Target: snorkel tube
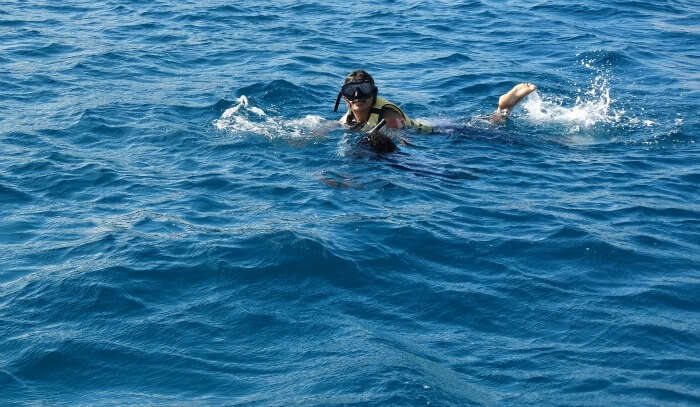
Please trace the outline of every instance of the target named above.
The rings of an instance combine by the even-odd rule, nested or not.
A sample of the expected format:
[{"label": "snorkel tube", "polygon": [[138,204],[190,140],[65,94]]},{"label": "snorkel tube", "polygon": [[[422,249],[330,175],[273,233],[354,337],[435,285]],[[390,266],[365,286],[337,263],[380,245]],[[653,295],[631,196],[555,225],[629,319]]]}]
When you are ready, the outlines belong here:
[{"label": "snorkel tube", "polygon": [[374,128],[370,129],[367,134],[371,137],[376,135],[380,129],[386,125],[386,121],[383,117]]},{"label": "snorkel tube", "polygon": [[334,110],[332,111],[337,112],[342,95],[342,92],[339,92],[335,103]]}]

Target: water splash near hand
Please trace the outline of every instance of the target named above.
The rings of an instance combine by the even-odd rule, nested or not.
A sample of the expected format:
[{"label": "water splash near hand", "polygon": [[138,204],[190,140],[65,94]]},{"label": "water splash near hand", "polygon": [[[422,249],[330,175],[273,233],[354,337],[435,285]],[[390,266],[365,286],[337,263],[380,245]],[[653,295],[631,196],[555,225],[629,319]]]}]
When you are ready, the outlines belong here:
[{"label": "water splash near hand", "polygon": [[212,122],[216,129],[236,135],[242,135],[246,133],[251,133],[261,135],[270,139],[307,140],[321,137],[325,134],[323,130],[328,128],[328,121],[319,116],[310,115],[297,119],[288,119],[268,115],[263,109],[251,105],[247,96],[243,95],[237,99],[237,104],[225,110],[220,117]]}]

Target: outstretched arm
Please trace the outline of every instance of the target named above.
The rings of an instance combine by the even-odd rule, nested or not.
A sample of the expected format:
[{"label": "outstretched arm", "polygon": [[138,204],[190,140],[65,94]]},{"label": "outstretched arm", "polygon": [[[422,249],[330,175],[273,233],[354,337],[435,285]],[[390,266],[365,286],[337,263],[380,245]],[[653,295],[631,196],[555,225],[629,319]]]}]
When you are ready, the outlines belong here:
[{"label": "outstretched arm", "polygon": [[341,122],[332,120],[323,120],[319,125],[319,126],[312,130],[311,133],[312,136],[318,138],[322,138],[326,136],[329,131],[341,125]]},{"label": "outstretched arm", "polygon": [[381,117],[386,121],[386,127],[390,129],[399,129],[405,127],[405,121],[403,116],[399,113],[393,110],[389,109],[384,109]]},{"label": "outstretched arm", "polygon": [[491,121],[495,123],[500,123],[505,121],[512,110],[523,98],[537,89],[535,85],[531,83],[521,83],[516,85],[508,92],[499,98],[498,107],[491,117]]},{"label": "outstretched arm", "polygon": [[[391,129],[400,129],[406,127],[405,119],[403,115],[393,110],[389,109],[385,109],[382,115],[383,119],[386,120],[386,128]],[[401,145],[408,146],[412,145],[407,139],[401,136],[396,136],[398,140]]]}]

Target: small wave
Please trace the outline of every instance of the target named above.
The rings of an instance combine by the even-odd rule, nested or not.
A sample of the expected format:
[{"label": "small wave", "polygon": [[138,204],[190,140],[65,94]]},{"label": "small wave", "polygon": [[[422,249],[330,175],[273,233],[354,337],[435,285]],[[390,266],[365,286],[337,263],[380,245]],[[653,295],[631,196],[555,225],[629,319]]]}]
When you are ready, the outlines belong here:
[{"label": "small wave", "polygon": [[80,49],[78,49],[70,45],[53,42],[45,46],[37,48],[38,47],[32,47],[24,49],[21,49],[15,52],[17,54],[24,57],[37,57],[41,58],[66,54]]},{"label": "small wave", "polygon": [[271,139],[281,138],[295,140],[316,138],[323,135],[323,131],[327,126],[328,121],[319,116],[311,115],[296,119],[286,119],[269,115],[262,109],[251,105],[247,96],[243,95],[237,99],[238,104],[225,110],[220,117],[211,123],[219,130],[235,134],[250,133],[261,135]]},{"label": "small wave", "polygon": [[634,63],[633,59],[624,52],[623,51],[598,50],[594,51],[590,51],[581,53],[577,55],[582,65],[589,69],[593,69],[597,71],[614,67],[632,64]]},{"label": "small wave", "polygon": [[668,146],[694,144],[697,142],[697,137],[686,129],[683,118],[679,117],[675,119],[672,125],[668,125],[656,132],[638,141],[642,145],[662,147]]},{"label": "small wave", "polygon": [[11,204],[31,202],[32,196],[12,186],[0,184],[0,202],[7,204]]}]

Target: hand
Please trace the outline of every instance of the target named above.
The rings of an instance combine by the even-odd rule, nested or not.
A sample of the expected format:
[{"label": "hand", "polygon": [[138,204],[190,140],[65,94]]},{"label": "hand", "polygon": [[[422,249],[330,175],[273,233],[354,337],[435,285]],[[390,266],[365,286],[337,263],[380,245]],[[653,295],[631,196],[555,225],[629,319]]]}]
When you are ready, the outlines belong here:
[{"label": "hand", "polygon": [[387,121],[386,127],[393,129],[400,129],[405,127],[405,122],[403,116],[397,112],[390,110],[385,110],[383,117]]},{"label": "hand", "polygon": [[380,132],[376,132],[375,134],[367,136],[367,140],[372,149],[376,152],[381,153],[386,153],[395,151],[397,147],[393,140],[388,136]]}]

